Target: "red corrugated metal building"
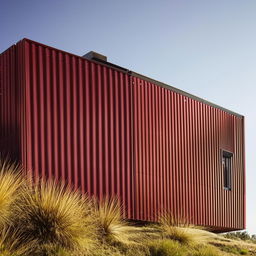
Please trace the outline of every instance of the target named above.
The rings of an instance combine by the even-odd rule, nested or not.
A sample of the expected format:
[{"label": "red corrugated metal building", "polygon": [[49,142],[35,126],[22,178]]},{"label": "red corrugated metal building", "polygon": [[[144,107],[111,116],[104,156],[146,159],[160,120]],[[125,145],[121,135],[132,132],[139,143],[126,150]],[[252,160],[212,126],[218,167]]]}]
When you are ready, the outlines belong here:
[{"label": "red corrugated metal building", "polygon": [[63,180],[89,194],[99,197],[116,195],[124,202],[126,218],[147,221],[156,221],[158,216],[165,211],[172,212],[173,216],[187,218],[191,223],[207,227],[217,232],[245,229],[245,168],[244,145],[244,117],[238,114],[172,87],[99,59],[86,59],[24,38],[0,55],[0,152],[7,152],[15,159],[19,160],[26,169],[35,177],[52,177]]}]

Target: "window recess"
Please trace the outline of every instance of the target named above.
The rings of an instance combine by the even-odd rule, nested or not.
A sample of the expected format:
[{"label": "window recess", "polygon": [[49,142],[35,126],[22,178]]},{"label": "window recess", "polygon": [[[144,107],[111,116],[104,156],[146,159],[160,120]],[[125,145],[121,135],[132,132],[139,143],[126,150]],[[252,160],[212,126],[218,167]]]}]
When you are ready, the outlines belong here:
[{"label": "window recess", "polygon": [[222,165],[223,177],[224,185],[223,185],[225,190],[231,190],[232,186],[232,163],[233,153],[223,150],[222,151]]}]

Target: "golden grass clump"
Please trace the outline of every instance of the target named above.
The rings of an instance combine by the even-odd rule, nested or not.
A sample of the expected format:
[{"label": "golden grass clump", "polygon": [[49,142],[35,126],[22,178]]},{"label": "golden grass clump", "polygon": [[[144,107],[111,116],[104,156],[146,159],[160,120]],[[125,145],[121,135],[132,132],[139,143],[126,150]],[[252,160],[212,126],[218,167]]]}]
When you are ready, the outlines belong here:
[{"label": "golden grass clump", "polygon": [[153,256],[185,256],[187,255],[187,251],[186,248],[176,241],[171,240],[167,239],[162,239],[164,240],[156,240],[150,243],[149,242],[150,255]]},{"label": "golden grass clump", "polygon": [[196,250],[190,253],[191,256],[219,256],[221,255],[220,251],[212,246],[208,246],[210,245],[206,246],[202,246],[200,247]]},{"label": "golden grass clump", "polygon": [[212,237],[210,232],[205,231],[200,227],[198,227],[188,224],[189,223],[185,218],[181,218],[173,217],[173,215],[168,213],[164,213],[160,218],[160,227],[162,231],[164,237],[167,238],[177,241],[182,244],[187,245],[193,244],[196,243],[203,243],[207,242],[208,239]]},{"label": "golden grass clump", "polygon": [[30,249],[34,253],[31,255],[54,255],[54,251],[61,249],[71,250],[88,248],[90,244],[93,244],[95,229],[88,213],[89,207],[89,199],[84,197],[82,201],[80,194],[72,191],[61,184],[56,184],[56,182],[50,181],[46,182],[42,181],[41,182],[31,187],[22,198],[16,210],[15,217],[13,222],[12,231],[13,235],[7,239],[7,243],[15,243],[15,248],[17,249],[21,248],[23,244],[30,244]]},{"label": "golden grass clump", "polygon": [[184,244],[188,245],[194,242],[194,237],[190,234],[184,229],[177,227],[172,226],[174,227],[169,227],[166,231],[166,237],[170,239],[174,240],[182,244]]},{"label": "golden grass clump", "polygon": [[8,160],[4,161],[5,160],[0,160],[0,228],[1,230],[10,222],[12,213],[13,212],[12,208],[16,201],[20,196],[22,191],[23,180],[21,176],[21,169],[18,165],[14,164],[11,164]]},{"label": "golden grass clump", "polygon": [[36,245],[36,241],[26,241],[20,242],[20,234],[12,228],[8,227],[1,230],[0,245],[0,255],[3,256],[17,256],[32,255],[33,249]]},{"label": "golden grass clump", "polygon": [[112,243],[115,242],[128,243],[130,238],[132,239],[133,232],[135,228],[130,226],[122,217],[123,213],[122,207],[118,199],[114,197],[110,198],[107,197],[102,200],[97,202],[95,199],[95,211],[96,219],[98,230],[101,240]]},{"label": "golden grass clump", "polygon": [[177,241],[182,244],[187,244],[187,245],[193,242],[193,237],[187,232],[186,231],[185,227],[188,227],[187,223],[183,218],[179,218],[175,217],[170,213],[166,212],[160,216],[160,222],[159,220],[161,231],[162,229],[163,235],[166,239],[167,238]]}]

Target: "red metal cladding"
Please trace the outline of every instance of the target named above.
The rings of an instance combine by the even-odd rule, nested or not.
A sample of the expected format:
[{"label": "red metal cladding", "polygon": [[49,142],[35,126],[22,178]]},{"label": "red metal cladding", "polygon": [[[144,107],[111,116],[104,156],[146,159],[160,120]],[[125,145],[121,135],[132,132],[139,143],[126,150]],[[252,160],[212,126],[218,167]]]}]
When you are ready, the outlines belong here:
[{"label": "red metal cladding", "polygon": [[[33,177],[53,178],[65,181],[85,193],[99,197],[116,195],[121,199],[125,207],[125,216],[133,220],[156,221],[166,210],[178,218],[185,218],[195,224],[209,227],[216,231],[223,231],[243,229],[245,225],[244,121],[243,117],[197,98],[134,73],[92,61],[25,39],[0,55],[0,152],[9,152],[12,157],[20,161]],[[232,165],[232,190],[223,190],[222,150],[233,152]]]},{"label": "red metal cladding", "polygon": [[6,156],[7,153],[13,160],[20,160],[20,155],[22,150],[21,147],[20,135],[21,131],[21,121],[20,108],[22,108],[21,96],[22,92],[21,92],[19,84],[22,79],[22,72],[19,72],[22,68],[19,66],[22,59],[22,51],[18,53],[18,47],[12,46],[7,50],[0,55],[0,151],[2,156]]},{"label": "red metal cladding", "polygon": [[[134,149],[135,197],[136,205],[135,218],[143,220],[157,220],[157,216],[164,210],[170,212],[175,216],[186,219],[197,225],[208,226],[220,230],[244,229],[244,196],[243,129],[243,118],[236,116],[213,107],[134,76],[133,82],[134,116]],[[223,175],[221,163],[221,149],[233,152],[233,182],[231,191],[223,190]]]},{"label": "red metal cladding", "polygon": [[101,198],[106,195],[111,196],[117,195],[123,202],[127,209],[127,217],[131,218],[133,201],[132,196],[131,137],[131,95],[128,75],[110,68],[91,62],[82,58],[25,40],[26,68],[26,110],[27,116],[26,121],[27,139],[26,143],[27,151],[26,168],[33,171],[37,176],[48,177],[54,177],[65,181],[87,193]]}]

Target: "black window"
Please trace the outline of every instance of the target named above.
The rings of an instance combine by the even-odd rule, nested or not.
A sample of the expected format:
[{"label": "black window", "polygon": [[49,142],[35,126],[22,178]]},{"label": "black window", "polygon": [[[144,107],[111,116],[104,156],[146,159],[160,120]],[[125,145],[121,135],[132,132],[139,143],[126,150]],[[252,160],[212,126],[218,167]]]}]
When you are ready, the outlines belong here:
[{"label": "black window", "polygon": [[222,153],[222,164],[224,185],[224,189],[229,190],[231,190],[232,172],[232,161],[233,153],[226,151],[223,150]]}]

